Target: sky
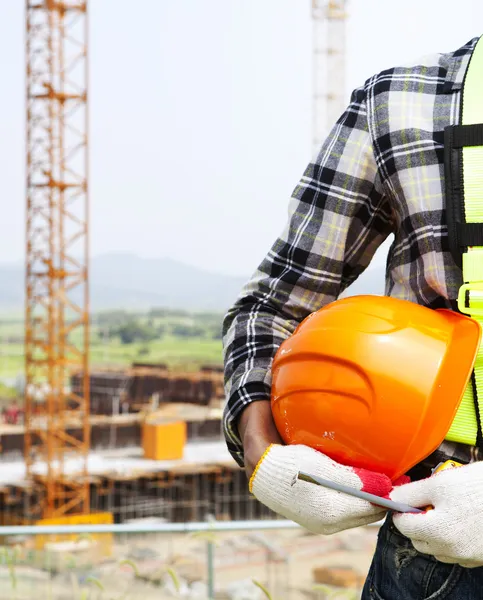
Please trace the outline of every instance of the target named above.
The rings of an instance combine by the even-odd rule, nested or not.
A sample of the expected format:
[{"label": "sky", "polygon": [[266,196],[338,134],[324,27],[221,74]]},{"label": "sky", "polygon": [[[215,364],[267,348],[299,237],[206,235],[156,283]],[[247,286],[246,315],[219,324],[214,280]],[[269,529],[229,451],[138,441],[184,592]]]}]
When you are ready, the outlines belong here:
[{"label": "sky", "polygon": [[[212,271],[238,275],[250,275],[285,225],[289,197],[311,157],[312,32],[311,0],[89,0],[90,40],[90,244],[92,256],[116,251],[151,258],[168,257]],[[348,101],[351,90],[377,71],[416,59],[427,53],[452,51],[483,32],[483,2],[479,0],[403,0],[350,0],[349,5],[346,87]],[[0,52],[2,71],[0,106],[0,181],[3,226],[0,237],[0,262],[24,261],[25,199],[24,0],[0,0]],[[386,246],[374,258],[372,267],[383,263]]]}]

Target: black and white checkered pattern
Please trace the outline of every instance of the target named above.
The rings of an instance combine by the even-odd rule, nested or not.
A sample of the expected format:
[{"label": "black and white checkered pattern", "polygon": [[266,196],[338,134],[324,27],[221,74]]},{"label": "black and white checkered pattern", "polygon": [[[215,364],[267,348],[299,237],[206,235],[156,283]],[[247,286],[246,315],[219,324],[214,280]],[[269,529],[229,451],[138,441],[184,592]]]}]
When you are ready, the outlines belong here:
[{"label": "black and white checkered pattern", "polygon": [[[278,347],[307,315],[334,300],[365,270],[379,245],[392,233],[395,237],[388,256],[385,294],[435,308],[456,308],[456,297],[463,278],[450,253],[444,207],[444,160],[443,143],[445,127],[459,122],[462,81],[476,41],[476,37],[454,53],[427,56],[416,64],[389,69],[372,77],[353,93],[348,107],[333,128],[314,161],[310,163],[292,195],[286,227],[243,290],[224,320],[224,353],[227,403],[224,413],[224,430],[228,448],[238,464],[243,465],[243,450],[235,421],[249,402],[270,399],[271,362]],[[440,455],[465,462],[478,458],[476,449],[444,442]]]}]

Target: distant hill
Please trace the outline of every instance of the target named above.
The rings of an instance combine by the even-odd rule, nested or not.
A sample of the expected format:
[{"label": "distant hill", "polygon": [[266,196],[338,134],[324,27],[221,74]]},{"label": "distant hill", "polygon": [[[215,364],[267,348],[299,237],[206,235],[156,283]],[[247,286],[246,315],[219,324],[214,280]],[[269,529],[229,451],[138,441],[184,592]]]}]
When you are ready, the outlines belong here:
[{"label": "distant hill", "polygon": [[[177,308],[187,310],[225,311],[235,299],[248,277],[233,277],[200,269],[171,259],[145,259],[127,254],[107,254],[94,257],[91,262],[90,281],[90,294],[92,310],[98,310],[115,308],[140,309],[155,307]],[[0,264],[0,310],[22,309],[24,300],[24,271],[22,265]],[[384,294],[384,267],[370,267],[344,294],[344,296],[358,294]]]},{"label": "distant hill", "polygon": [[[204,270],[170,259],[146,259],[127,254],[107,254],[92,258],[90,268],[90,293],[91,305],[93,310],[113,308],[140,309],[154,307],[176,308],[190,310],[225,311],[235,299],[247,278],[229,276]],[[19,264],[0,264],[0,309],[17,309],[23,307],[24,297],[24,266]]]}]

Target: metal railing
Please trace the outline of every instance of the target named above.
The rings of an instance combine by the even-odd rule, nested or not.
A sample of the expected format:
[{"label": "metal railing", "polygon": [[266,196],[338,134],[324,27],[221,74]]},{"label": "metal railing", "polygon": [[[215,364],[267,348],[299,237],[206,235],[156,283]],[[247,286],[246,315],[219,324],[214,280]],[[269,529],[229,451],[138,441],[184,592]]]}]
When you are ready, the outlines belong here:
[{"label": "metal railing", "polygon": [[[163,533],[168,534],[203,532],[204,531],[223,532],[251,530],[292,529],[301,528],[298,524],[288,520],[253,520],[231,521],[218,521],[208,520],[204,522],[168,523],[145,523],[107,524],[97,525],[93,524],[81,525],[38,525],[0,526],[0,536],[49,535],[110,533],[117,534]],[[367,525],[369,527],[380,527],[382,521]]]},{"label": "metal railing", "polygon": [[300,528],[298,524],[288,520],[256,520],[234,521],[218,521],[208,520],[204,522],[168,523],[145,523],[103,524],[71,525],[36,525],[0,526],[0,536],[50,535],[110,533],[115,534],[130,534],[153,533],[167,534],[190,533],[207,531],[220,532],[255,530],[286,529]]}]

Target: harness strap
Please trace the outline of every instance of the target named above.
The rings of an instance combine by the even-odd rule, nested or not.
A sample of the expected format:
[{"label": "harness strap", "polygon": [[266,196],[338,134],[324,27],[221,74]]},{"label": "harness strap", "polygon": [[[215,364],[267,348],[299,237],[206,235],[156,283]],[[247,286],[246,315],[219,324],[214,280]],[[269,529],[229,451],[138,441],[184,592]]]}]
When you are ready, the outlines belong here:
[{"label": "harness strap", "polygon": [[[462,269],[463,283],[459,290],[457,306],[459,311],[475,319],[483,326],[483,36],[478,42],[472,54],[464,80],[461,105],[461,124],[445,128],[445,156],[446,202],[448,228],[450,248],[456,262]],[[462,402],[446,439],[483,448],[482,420],[483,414],[483,343],[478,352],[472,377],[466,389]]]}]

